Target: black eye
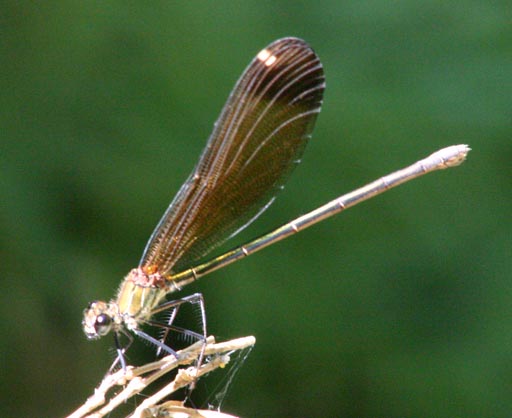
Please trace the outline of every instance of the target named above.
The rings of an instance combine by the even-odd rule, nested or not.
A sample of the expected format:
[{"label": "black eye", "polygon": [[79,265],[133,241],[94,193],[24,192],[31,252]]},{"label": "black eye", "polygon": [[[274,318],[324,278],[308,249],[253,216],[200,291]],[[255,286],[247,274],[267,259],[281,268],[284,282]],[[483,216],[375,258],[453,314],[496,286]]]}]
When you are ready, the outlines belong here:
[{"label": "black eye", "polygon": [[97,316],[96,321],[94,327],[96,332],[99,336],[103,336],[107,334],[110,330],[112,322],[112,320],[110,316],[106,314],[101,314]]}]

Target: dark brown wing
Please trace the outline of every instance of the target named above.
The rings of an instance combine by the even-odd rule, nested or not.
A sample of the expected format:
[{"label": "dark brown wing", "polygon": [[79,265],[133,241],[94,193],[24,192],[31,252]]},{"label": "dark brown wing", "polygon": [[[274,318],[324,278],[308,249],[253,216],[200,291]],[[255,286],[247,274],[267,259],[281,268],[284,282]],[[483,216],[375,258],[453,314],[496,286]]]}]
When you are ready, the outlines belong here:
[{"label": "dark brown wing", "polygon": [[276,41],[260,52],[247,68],[231,92],[197,165],[189,178],[181,188],[158,224],[147,245],[140,264],[144,270],[164,274],[176,273],[186,268],[247,225],[266,209],[300,159],[306,144],[311,135],[317,115],[320,111],[325,84],[322,65],[314,52],[304,41],[294,38],[285,38]]}]

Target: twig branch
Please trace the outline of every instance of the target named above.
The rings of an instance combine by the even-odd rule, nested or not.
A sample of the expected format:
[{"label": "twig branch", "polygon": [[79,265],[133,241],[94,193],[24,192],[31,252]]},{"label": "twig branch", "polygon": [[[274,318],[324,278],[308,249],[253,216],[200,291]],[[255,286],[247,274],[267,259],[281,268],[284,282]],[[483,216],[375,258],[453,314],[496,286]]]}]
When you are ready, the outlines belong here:
[{"label": "twig branch", "polygon": [[[198,366],[192,366],[197,360],[203,348],[203,342],[198,342],[178,352],[178,359],[171,355],[154,362],[138,367],[129,367],[126,371],[122,370],[106,375],[93,394],[82,406],[66,418],[99,418],[103,417],[165,375],[173,370],[178,369],[175,378],[161,389],[142,402],[129,417],[133,418],[149,418],[165,411],[165,416],[170,418],[180,413],[185,413],[192,417],[222,417],[226,418],[231,416],[213,411],[200,411],[184,407],[180,404],[172,401],[159,404],[164,399],[178,390],[191,384],[204,375],[220,367],[224,367],[230,360],[230,353],[255,345],[255,337],[245,337],[221,343],[215,343],[214,337],[209,337],[204,348],[204,355],[209,357],[209,361]],[[125,386],[121,392],[108,394],[116,386]]]}]

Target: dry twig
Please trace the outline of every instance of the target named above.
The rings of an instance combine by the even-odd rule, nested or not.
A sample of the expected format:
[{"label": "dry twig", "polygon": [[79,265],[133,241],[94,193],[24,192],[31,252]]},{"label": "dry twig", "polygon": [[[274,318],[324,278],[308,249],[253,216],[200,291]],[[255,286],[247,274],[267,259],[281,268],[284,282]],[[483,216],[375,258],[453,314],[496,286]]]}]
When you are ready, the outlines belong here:
[{"label": "dry twig", "polygon": [[[187,386],[206,374],[217,368],[225,366],[230,360],[231,353],[253,346],[255,342],[255,337],[245,337],[221,343],[215,343],[214,337],[209,337],[203,353],[209,360],[198,367],[192,366],[197,360],[203,348],[203,342],[198,342],[178,352],[178,361],[172,354],[157,361],[138,367],[128,367],[126,371],[122,370],[106,375],[93,394],[82,406],[66,418],[100,418],[111,412],[133,396],[148,388],[152,383],[174,370],[178,369],[175,378],[161,389],[144,400],[128,417],[133,418],[170,418],[178,416],[194,418],[198,417],[219,418],[227,418],[232,416],[213,411],[201,411],[185,407],[181,404],[173,401],[169,402],[161,402],[171,394],[182,388]],[[114,393],[114,387],[125,386],[119,393]]]}]

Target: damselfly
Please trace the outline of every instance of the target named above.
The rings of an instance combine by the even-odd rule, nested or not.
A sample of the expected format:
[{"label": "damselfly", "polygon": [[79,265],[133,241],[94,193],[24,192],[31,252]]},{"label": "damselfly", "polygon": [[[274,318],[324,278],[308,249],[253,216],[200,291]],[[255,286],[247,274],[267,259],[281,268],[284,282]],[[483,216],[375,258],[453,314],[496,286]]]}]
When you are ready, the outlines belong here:
[{"label": "damselfly", "polygon": [[[261,51],[248,66],[236,84],[225,105],[195,169],[176,195],[151,236],[138,266],[129,272],[121,284],[116,298],[108,302],[92,301],[84,313],[83,328],[88,338],[95,339],[113,331],[120,363],[125,367],[124,352],[119,341],[120,332],[129,335],[128,330],[156,345],[161,350],[177,355],[162,339],[156,339],[141,329],[143,324],[162,326],[152,319],[156,313],[175,308],[186,302],[200,303],[203,323],[205,316],[201,293],[166,302],[165,297],[203,276],[393,187],[432,171],[459,165],[470,149],[464,144],[445,148],[406,168],[393,173],[332,201],[254,240],[203,263],[198,262],[215,248],[239,232],[268,208],[301,158],[321,108],[325,85],[322,65],[316,54],[304,41],[294,38],[284,38],[274,42]],[[185,332],[168,321],[163,327],[168,331],[175,330]],[[190,333],[197,338],[206,338],[205,328],[202,334]]]}]

